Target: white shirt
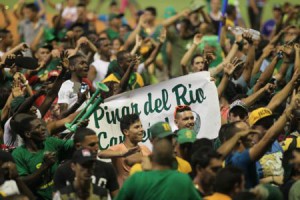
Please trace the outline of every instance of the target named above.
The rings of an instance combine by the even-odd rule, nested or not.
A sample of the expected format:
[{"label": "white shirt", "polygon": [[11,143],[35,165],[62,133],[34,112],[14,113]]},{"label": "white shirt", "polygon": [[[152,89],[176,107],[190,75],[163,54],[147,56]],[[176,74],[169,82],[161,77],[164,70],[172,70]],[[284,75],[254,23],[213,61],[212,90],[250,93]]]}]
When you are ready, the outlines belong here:
[{"label": "white shirt", "polygon": [[74,22],[76,21],[78,17],[77,9],[74,5],[74,7],[68,7],[64,8],[62,15],[63,18],[69,21]]},{"label": "white shirt", "polygon": [[1,186],[0,184],[0,193],[6,195],[4,196],[9,196],[17,194],[20,194],[18,187],[15,181],[13,180],[9,180],[5,181]]},{"label": "white shirt", "polygon": [[93,85],[96,89],[96,84],[97,82],[101,82],[105,77],[107,73],[109,64],[111,62],[107,62],[99,59],[97,60],[95,60],[91,65],[95,68],[96,72],[96,75],[94,80],[93,81]]},{"label": "white shirt", "polygon": [[75,83],[70,80],[67,80],[62,84],[60,89],[58,93],[58,101],[57,103],[61,104],[66,103],[64,104],[68,104],[68,108],[72,107],[77,101],[78,99],[78,93],[80,90],[81,84],[77,82],[74,84]]}]

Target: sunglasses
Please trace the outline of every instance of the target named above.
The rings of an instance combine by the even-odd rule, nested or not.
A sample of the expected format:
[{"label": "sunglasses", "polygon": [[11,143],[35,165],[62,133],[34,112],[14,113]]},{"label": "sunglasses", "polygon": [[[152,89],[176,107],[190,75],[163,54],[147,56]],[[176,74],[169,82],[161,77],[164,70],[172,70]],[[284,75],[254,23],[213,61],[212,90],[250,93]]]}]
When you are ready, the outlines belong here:
[{"label": "sunglasses", "polygon": [[174,113],[174,118],[176,118],[176,114],[182,112],[187,111],[191,111],[191,110],[190,106],[186,105],[180,105],[176,106]]}]

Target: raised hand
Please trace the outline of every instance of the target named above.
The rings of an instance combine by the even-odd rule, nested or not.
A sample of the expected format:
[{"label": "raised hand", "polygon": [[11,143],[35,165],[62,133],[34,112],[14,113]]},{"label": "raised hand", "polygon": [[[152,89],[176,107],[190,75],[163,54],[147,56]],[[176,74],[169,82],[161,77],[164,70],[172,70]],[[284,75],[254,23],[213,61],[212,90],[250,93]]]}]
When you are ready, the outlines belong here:
[{"label": "raised hand", "polygon": [[225,64],[224,71],[224,73],[230,76],[232,75],[234,71],[237,67],[238,66],[244,62],[242,61],[238,61],[240,60],[236,57],[229,63]]},{"label": "raised hand", "polygon": [[26,90],[25,86],[23,89],[21,86],[21,81],[18,79],[17,79],[13,81],[12,90],[12,96],[15,98],[21,96],[23,96],[25,93],[25,88]]},{"label": "raised hand", "polygon": [[193,43],[198,46],[201,42],[201,40],[203,36],[202,34],[196,34],[193,39]]},{"label": "raised hand", "polygon": [[67,51],[62,51],[60,55],[61,60],[61,64],[63,68],[68,69],[69,65],[69,61],[68,57],[69,55]]},{"label": "raised hand", "polygon": [[250,44],[253,44],[253,41],[252,34],[251,34],[248,32],[244,32],[242,35],[242,37],[246,40],[248,40],[246,41]]},{"label": "raised hand", "polygon": [[295,43],[294,46],[295,51],[298,51],[299,53],[300,49],[300,44],[299,43]]},{"label": "raised hand", "polygon": [[273,45],[270,44],[266,46],[263,50],[263,57],[268,57],[271,53],[271,52],[275,50],[274,45]]},{"label": "raised hand", "polygon": [[264,86],[264,90],[270,94],[273,93],[276,87],[276,85],[271,83],[269,83]]},{"label": "raised hand", "polygon": [[139,47],[142,45],[143,41],[142,37],[141,36],[137,34],[135,38],[135,45]]},{"label": "raised hand", "polygon": [[167,32],[165,28],[164,27],[161,31],[159,38],[158,38],[161,43],[164,43],[166,39],[167,35]]}]

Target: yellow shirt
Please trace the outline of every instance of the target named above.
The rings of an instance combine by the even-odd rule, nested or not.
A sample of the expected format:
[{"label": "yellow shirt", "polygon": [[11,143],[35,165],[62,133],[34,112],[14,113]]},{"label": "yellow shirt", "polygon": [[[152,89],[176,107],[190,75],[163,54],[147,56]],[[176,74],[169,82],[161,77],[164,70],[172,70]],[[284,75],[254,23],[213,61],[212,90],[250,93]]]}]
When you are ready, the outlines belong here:
[{"label": "yellow shirt", "polygon": [[227,195],[219,193],[215,193],[212,195],[204,198],[204,200],[231,200],[231,197]]},{"label": "yellow shirt", "polygon": [[[178,166],[177,170],[182,173],[188,174],[189,173],[193,170],[192,169],[189,163],[183,159],[179,157],[176,156],[176,161],[177,159]],[[136,163],[138,164],[133,165],[130,170],[130,175],[132,175],[137,172],[142,171],[143,171],[142,166],[140,163]]]}]

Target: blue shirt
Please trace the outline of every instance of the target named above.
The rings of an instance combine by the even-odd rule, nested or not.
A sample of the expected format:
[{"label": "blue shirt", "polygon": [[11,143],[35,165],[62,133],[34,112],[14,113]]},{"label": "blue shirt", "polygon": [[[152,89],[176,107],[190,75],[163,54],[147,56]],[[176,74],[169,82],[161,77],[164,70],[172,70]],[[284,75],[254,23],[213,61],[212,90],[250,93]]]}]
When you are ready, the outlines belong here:
[{"label": "blue shirt", "polygon": [[256,167],[259,178],[263,178],[271,176],[282,176],[284,171],[282,165],[283,154],[283,150],[279,143],[276,140],[272,145],[271,147],[264,155],[260,160],[256,162]]},{"label": "blue shirt", "polygon": [[242,152],[235,152],[228,156],[225,161],[225,164],[228,165],[234,166],[241,169],[243,172],[245,176],[246,185],[245,185],[247,189],[251,188],[257,185],[258,183],[258,179],[255,162],[250,159],[249,149],[247,149]]}]

